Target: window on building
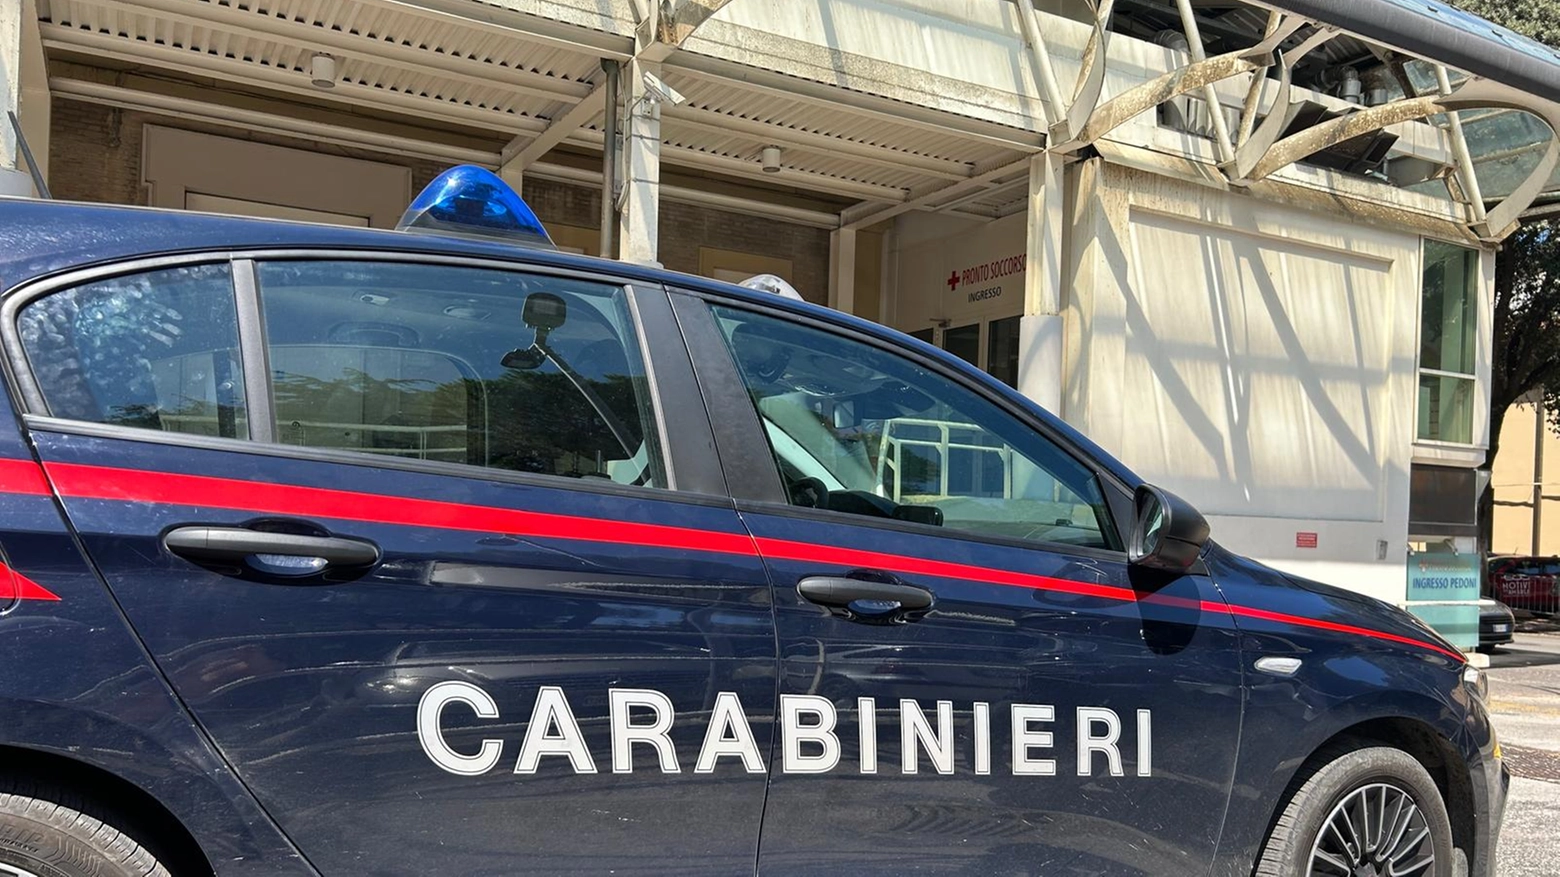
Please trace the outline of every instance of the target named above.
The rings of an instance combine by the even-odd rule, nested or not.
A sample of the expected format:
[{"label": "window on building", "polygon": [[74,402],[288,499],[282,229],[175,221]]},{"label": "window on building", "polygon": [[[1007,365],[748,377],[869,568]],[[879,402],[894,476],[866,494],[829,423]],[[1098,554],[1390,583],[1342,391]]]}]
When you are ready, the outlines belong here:
[{"label": "window on building", "polygon": [[981,324],[977,323],[945,329],[943,333],[943,348],[966,362],[979,367],[980,363]]},{"label": "window on building", "polygon": [[867,344],[750,312],[717,307],[716,316],[753,401],[793,505],[934,525],[982,534],[1114,550],[1120,550],[1095,473],[1054,443],[970,390],[910,360]]},{"label": "window on building", "polygon": [[1427,239],[1424,244],[1421,307],[1417,439],[1471,444],[1473,436],[1477,331],[1477,303],[1479,256],[1476,250]]},{"label": "window on building", "polygon": [[247,439],[248,433],[234,294],[229,265],[223,263],[179,267],[109,278],[54,293],[26,305],[20,312],[17,328],[31,368],[50,415],[74,420],[197,435]]},{"label": "window on building", "polygon": [[1019,355],[1020,316],[1012,316],[991,321],[988,325],[987,354],[987,372],[1011,387],[1017,388]]}]

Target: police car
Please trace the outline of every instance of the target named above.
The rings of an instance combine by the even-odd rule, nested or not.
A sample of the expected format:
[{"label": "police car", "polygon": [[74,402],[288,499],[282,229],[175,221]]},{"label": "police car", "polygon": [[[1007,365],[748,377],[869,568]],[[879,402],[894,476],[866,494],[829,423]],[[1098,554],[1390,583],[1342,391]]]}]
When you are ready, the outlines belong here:
[{"label": "police car", "polygon": [[1391,605],[1274,571],[1221,548],[1191,505],[1149,484],[1033,402],[941,351],[880,326],[766,291],[557,252],[528,208],[491,173],[466,167],[445,174],[413,203],[401,231],[374,231],[139,209],[12,200],[0,203],[0,333],[11,416],[0,425],[0,875],[735,874],[1489,875],[1507,782],[1478,671],[1437,634]]}]

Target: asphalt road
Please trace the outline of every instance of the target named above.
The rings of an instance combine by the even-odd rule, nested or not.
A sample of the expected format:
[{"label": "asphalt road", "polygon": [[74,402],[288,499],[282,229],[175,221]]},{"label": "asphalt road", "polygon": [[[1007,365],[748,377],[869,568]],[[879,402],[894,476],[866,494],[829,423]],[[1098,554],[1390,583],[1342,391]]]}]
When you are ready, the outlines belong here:
[{"label": "asphalt road", "polygon": [[1497,858],[1498,877],[1552,877],[1560,873],[1560,753],[1560,633],[1519,633],[1515,642],[1490,657],[1490,706],[1513,777]]}]

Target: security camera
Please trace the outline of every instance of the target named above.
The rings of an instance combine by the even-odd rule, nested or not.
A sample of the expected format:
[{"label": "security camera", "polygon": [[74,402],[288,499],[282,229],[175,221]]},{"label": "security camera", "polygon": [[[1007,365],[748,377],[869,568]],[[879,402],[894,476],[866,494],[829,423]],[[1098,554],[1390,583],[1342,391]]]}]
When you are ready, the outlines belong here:
[{"label": "security camera", "polygon": [[654,102],[658,103],[665,102],[675,106],[684,103],[686,99],[683,95],[659,77],[648,71],[644,71],[642,78],[643,84],[647,92],[647,96]]}]

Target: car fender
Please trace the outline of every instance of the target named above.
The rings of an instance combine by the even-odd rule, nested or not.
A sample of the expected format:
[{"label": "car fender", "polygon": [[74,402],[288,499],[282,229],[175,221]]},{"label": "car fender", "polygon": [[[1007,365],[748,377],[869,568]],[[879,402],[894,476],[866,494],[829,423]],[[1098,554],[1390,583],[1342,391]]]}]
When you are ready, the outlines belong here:
[{"label": "car fender", "polygon": [[[1333,739],[1354,736],[1402,748],[1426,760],[1433,776],[1447,785],[1448,806],[1456,819],[1456,796],[1465,793],[1476,814],[1493,805],[1487,779],[1494,739],[1488,716],[1471,686],[1460,683],[1460,671],[1427,668],[1424,656],[1394,649],[1363,651],[1340,641],[1330,656],[1314,655],[1292,678],[1248,672],[1247,703],[1229,809],[1220,843],[1218,874],[1249,875],[1274,820],[1286,802],[1286,792],[1306,762]],[[1261,633],[1243,636],[1249,666],[1264,652],[1294,645],[1291,639]],[[1475,837],[1476,857],[1489,849],[1487,838]],[[1437,753],[1447,766],[1439,770],[1433,762]]]},{"label": "car fender", "polygon": [[[184,828],[217,874],[316,874],[276,829],[229,768],[181,714],[154,703],[156,680],[148,673],[131,673],[121,678],[124,693],[147,706],[139,715],[148,720],[146,728],[131,725],[98,711],[76,709],[69,706],[0,696],[0,710],[13,730],[5,733],[0,750],[16,760],[16,767],[46,781],[57,781],[60,774],[87,777],[90,772],[59,771],[60,759],[113,777],[144,793]],[[50,760],[38,759],[33,753],[55,756]]]}]

